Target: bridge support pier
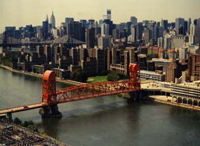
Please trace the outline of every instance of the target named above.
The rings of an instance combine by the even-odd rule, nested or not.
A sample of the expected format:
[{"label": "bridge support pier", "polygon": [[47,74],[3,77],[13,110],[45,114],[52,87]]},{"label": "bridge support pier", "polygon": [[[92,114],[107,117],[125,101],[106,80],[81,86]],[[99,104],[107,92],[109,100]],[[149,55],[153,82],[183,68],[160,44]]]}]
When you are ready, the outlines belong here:
[{"label": "bridge support pier", "polygon": [[41,108],[39,112],[41,114],[42,118],[61,118],[62,117],[62,113],[60,111],[59,113],[58,106],[59,105],[49,105],[51,106],[46,106]]},{"label": "bridge support pier", "polygon": [[12,113],[7,113],[6,116],[10,122],[14,121],[12,119]]},{"label": "bridge support pier", "polygon": [[124,92],[123,97],[126,98],[128,103],[132,103],[132,102],[140,100],[140,92],[139,91],[135,91],[133,92],[125,93]]}]

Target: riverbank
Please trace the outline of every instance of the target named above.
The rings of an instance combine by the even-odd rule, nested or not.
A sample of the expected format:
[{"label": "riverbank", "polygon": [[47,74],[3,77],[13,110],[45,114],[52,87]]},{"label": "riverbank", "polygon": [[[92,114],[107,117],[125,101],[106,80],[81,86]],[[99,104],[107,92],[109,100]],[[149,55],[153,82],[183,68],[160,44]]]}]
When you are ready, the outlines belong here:
[{"label": "riverbank", "polygon": [[200,111],[200,107],[198,106],[189,105],[189,104],[178,103],[172,100],[172,97],[168,96],[164,96],[157,95],[153,96],[149,96],[149,98],[155,102],[161,103],[164,104],[173,105],[174,106],[181,107],[194,110]]},{"label": "riverbank", "polygon": [[[26,72],[19,70],[17,70],[7,66],[5,66],[1,64],[0,67],[1,68],[3,68],[15,73],[24,74],[25,75],[41,78],[43,78],[43,74],[39,74],[30,72]],[[65,80],[57,78],[56,77],[56,81],[62,83],[64,83],[72,85],[77,85],[86,84],[81,82],[70,80]]]},{"label": "riverbank", "polygon": [[1,137],[0,141],[0,145],[32,145],[32,144],[40,146],[41,145],[47,145],[64,146],[70,146],[53,138],[45,134],[32,131],[27,128],[23,127],[19,125],[17,125],[13,123],[0,121],[0,137]]}]

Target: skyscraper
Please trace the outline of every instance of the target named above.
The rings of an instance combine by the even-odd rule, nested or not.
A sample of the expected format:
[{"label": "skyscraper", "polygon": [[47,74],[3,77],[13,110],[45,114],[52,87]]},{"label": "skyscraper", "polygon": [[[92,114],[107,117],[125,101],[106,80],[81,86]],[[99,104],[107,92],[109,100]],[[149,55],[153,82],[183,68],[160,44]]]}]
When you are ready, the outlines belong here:
[{"label": "skyscraper", "polygon": [[47,14],[46,21],[43,21],[43,26],[42,27],[44,40],[45,39],[48,37],[49,27],[48,15]]},{"label": "skyscraper", "polygon": [[183,34],[185,34],[185,32],[184,28],[185,22],[183,18],[176,18],[175,24],[175,28],[177,35],[178,35],[182,34],[180,32],[181,29],[179,28],[183,28]]},{"label": "skyscraper", "polygon": [[200,44],[200,17],[199,19],[195,19],[194,22],[194,24],[191,24],[190,27],[190,33],[189,40],[190,44]]},{"label": "skyscraper", "polygon": [[68,23],[74,21],[74,18],[67,17],[66,19],[65,17],[65,23]]},{"label": "skyscraper", "polygon": [[130,21],[131,21],[133,25],[137,25],[137,18],[132,16],[130,19]]},{"label": "skyscraper", "polygon": [[189,18],[188,21],[188,27],[187,25],[188,29],[187,28],[189,35],[190,33],[190,28],[191,22],[191,18]]},{"label": "skyscraper", "polygon": [[136,30],[136,36],[137,40],[141,40],[142,39],[142,35],[144,28],[142,23],[138,23]]},{"label": "skyscraper", "polygon": [[111,20],[111,10],[109,8],[107,11],[107,19],[110,20]]},{"label": "skyscraper", "polygon": [[109,25],[105,23],[103,23],[101,27],[101,36],[105,36],[109,35]]},{"label": "skyscraper", "polygon": [[136,40],[136,25],[135,27],[132,23],[131,28],[131,38],[132,42],[135,42]]},{"label": "skyscraper", "polygon": [[55,28],[56,26],[56,22],[55,17],[53,11],[52,12],[52,13],[50,21],[52,28]]},{"label": "skyscraper", "polygon": [[86,28],[86,43],[88,48],[94,48],[95,44],[95,28],[91,27],[90,26],[87,30]]},{"label": "skyscraper", "polygon": [[160,26],[164,29],[162,30],[167,30],[168,24],[168,20],[163,20],[162,18]]}]

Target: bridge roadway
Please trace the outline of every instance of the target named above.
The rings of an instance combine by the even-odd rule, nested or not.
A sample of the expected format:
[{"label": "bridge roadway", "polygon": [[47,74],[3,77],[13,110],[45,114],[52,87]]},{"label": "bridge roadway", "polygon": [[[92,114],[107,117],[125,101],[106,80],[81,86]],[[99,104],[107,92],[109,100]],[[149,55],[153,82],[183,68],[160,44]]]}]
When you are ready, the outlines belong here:
[{"label": "bridge roadway", "polygon": [[[47,104],[40,102],[42,103],[37,103],[28,105],[24,105],[16,107],[4,109],[0,110],[0,115],[3,115],[8,113],[12,113],[24,111],[40,108],[47,106],[48,106]],[[161,87],[158,83],[155,83],[151,81],[149,82],[142,82],[141,85],[141,90],[152,91],[157,91],[168,92],[169,94],[170,90],[171,89]],[[80,100],[80,98],[74,98],[73,101]],[[61,102],[60,100],[60,103],[66,102],[70,102],[69,101],[65,101]],[[108,93],[105,95],[111,95],[113,94],[108,94]],[[89,97],[92,98],[96,98],[94,97]],[[100,96],[104,96],[103,94]]]},{"label": "bridge roadway", "polygon": [[44,103],[36,103],[34,104],[33,104],[21,106],[10,108],[5,109],[1,110],[0,111],[0,115],[4,115],[4,114],[17,112],[30,110],[43,107],[46,106]]}]

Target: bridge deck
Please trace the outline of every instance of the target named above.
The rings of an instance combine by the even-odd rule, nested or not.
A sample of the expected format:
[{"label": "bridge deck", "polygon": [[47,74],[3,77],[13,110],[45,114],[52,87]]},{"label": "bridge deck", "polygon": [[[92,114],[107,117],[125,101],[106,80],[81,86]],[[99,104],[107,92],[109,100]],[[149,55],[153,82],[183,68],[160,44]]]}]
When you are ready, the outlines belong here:
[{"label": "bridge deck", "polygon": [[30,110],[43,107],[46,106],[44,103],[36,103],[34,104],[26,105],[17,107],[4,109],[0,110],[0,115],[8,113],[12,113],[17,112]]}]

